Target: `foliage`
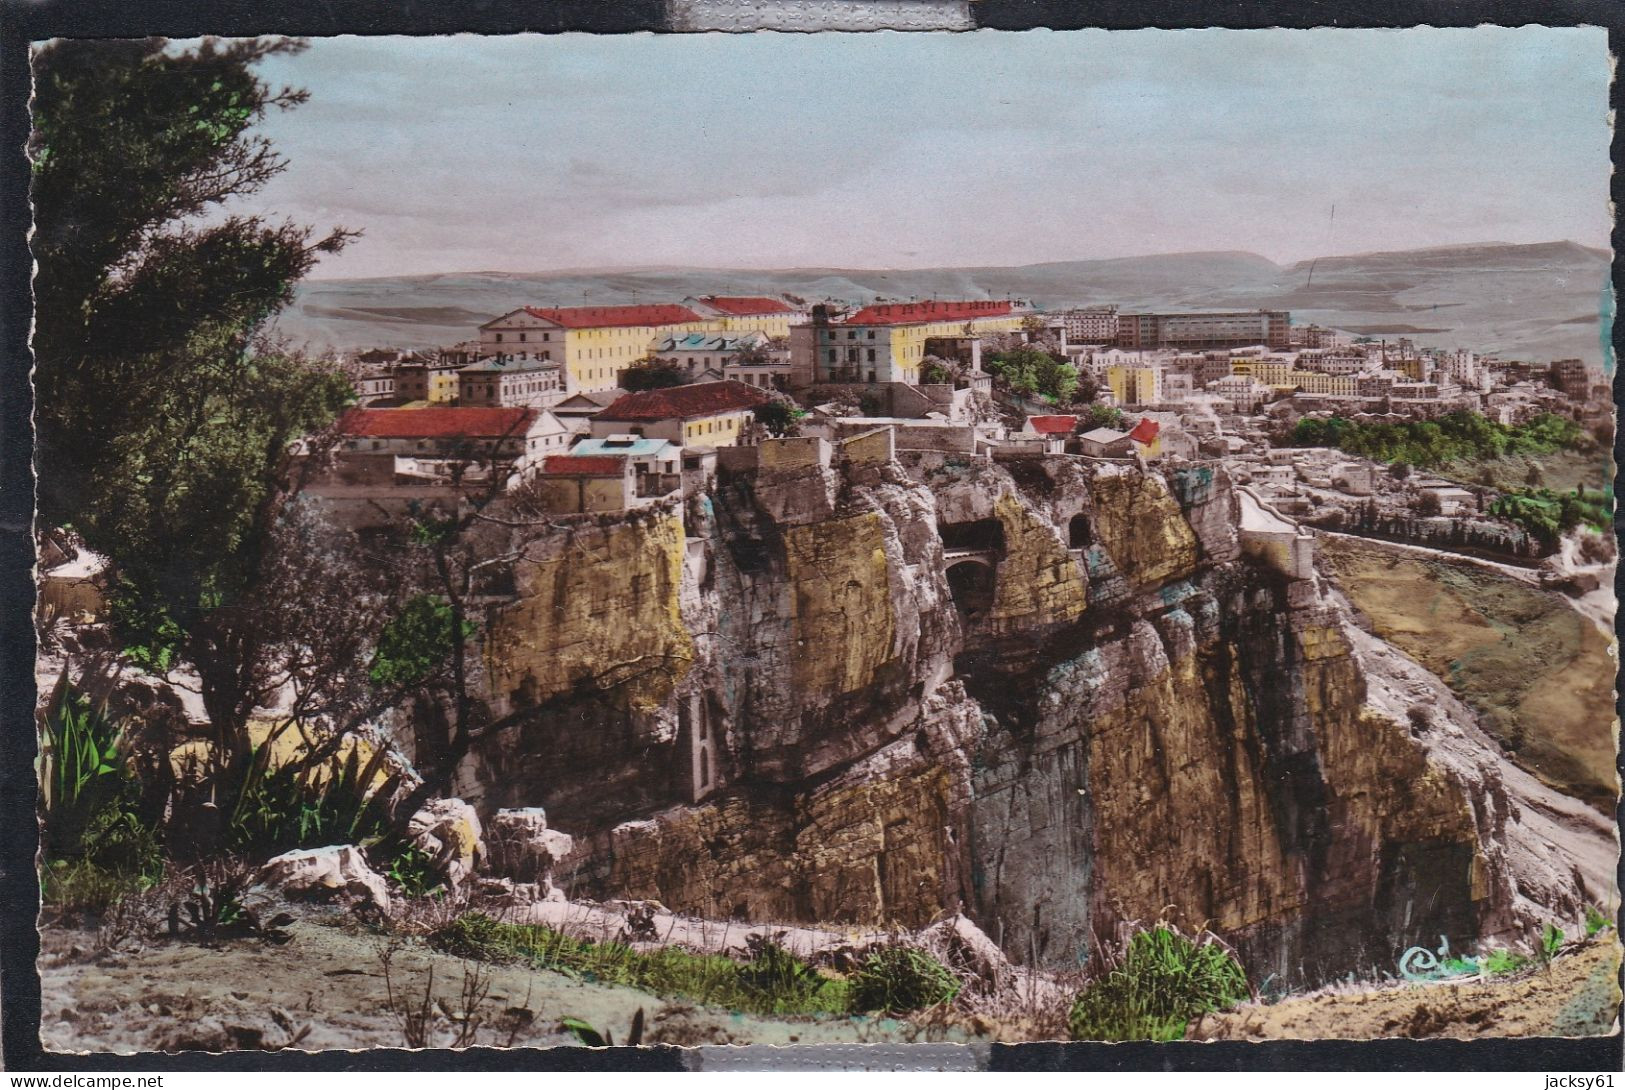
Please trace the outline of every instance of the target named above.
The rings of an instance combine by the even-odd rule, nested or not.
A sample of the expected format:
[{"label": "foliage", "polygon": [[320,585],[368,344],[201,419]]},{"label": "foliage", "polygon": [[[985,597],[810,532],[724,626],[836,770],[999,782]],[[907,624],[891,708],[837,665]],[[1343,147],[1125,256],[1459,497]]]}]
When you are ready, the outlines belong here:
[{"label": "foliage", "polygon": [[250,858],[263,859],[292,849],[358,842],[381,835],[388,827],[388,804],[399,783],[399,773],[379,780],[388,752],[377,747],[363,765],[360,744],[353,741],[338,768],[298,761],[278,765],[273,762],[273,743],[269,740],[254,751],[246,779],[230,811],[225,836],[226,848]]},{"label": "foliage", "polygon": [[635,392],[680,386],[689,383],[689,377],[686,371],[674,361],[647,357],[636,361],[620,373],[619,384],[622,389]]},{"label": "foliage", "polygon": [[41,759],[41,790],[47,854],[58,856],[83,856],[95,825],[126,802],[131,775],[124,756],[120,729],[102,707],[92,707],[89,699],[69,685],[64,673],[53,694],[44,718],[44,743]]},{"label": "foliage", "polygon": [[925,951],[899,944],[884,946],[867,956],[851,976],[849,1002],[850,1009],[856,1012],[904,1013],[951,1002],[959,992],[960,982],[942,963]]},{"label": "foliage", "polygon": [[466,619],[462,621],[460,637],[454,635],[458,630],[450,603],[444,597],[422,594],[409,599],[396,617],[384,626],[379,636],[377,649],[370,671],[371,678],[378,686],[416,685],[428,678],[452,653],[454,639],[468,639],[476,627]]},{"label": "foliage", "polygon": [[148,881],[140,875],[123,874],[101,866],[87,858],[73,859],[56,858],[46,860],[40,871],[42,903],[62,913],[75,915],[85,913],[100,915],[130,895],[147,888]]},{"label": "foliage", "polygon": [[753,411],[754,419],[765,427],[773,436],[780,437],[796,433],[799,423],[807,417],[807,411],[787,401],[776,399],[756,407]]},{"label": "foliage", "polygon": [[425,896],[442,886],[442,876],[433,855],[414,845],[406,844],[394,853],[385,872],[388,878],[399,884],[407,897],[416,898]]},{"label": "foliage", "polygon": [[1096,403],[1089,406],[1080,424],[1081,430],[1086,431],[1102,428],[1109,428],[1115,430],[1126,430],[1126,421],[1123,413],[1119,407]]},{"label": "foliage", "polygon": [[1167,925],[1160,925],[1134,933],[1119,963],[1080,994],[1070,1010],[1068,1026],[1073,1039],[1114,1041],[1135,1040],[1171,1041],[1182,1037],[1190,1021],[1202,1014],[1223,1009],[1250,998],[1245,972],[1232,954],[1209,934],[1191,940]]},{"label": "foliage", "polygon": [[1561,948],[1565,939],[1565,932],[1548,921],[1543,927],[1540,946],[1541,951],[1547,961],[1551,959]]},{"label": "foliage", "polygon": [[1585,935],[1589,939],[1605,929],[1614,926],[1614,920],[1608,916],[1597,907],[1589,904],[1585,907]]},{"label": "foliage", "polygon": [[953,384],[956,378],[955,373],[942,361],[935,359],[927,359],[922,369],[921,380],[923,384]]},{"label": "foliage", "polygon": [[[563,1028],[575,1035],[582,1045],[589,1047],[613,1047],[615,1043],[611,1032],[600,1033],[589,1023],[573,1016],[567,1016],[560,1021]],[[645,1020],[643,1008],[639,1007],[635,1014],[628,1033],[623,1040],[623,1046],[636,1046],[642,1044]]]},{"label": "foliage", "polygon": [[1489,514],[1518,524],[1549,548],[1564,534],[1582,524],[1605,532],[1611,527],[1613,514],[1612,486],[1600,490],[1587,490],[1579,486],[1572,492],[1558,493],[1546,488],[1532,488],[1504,494],[1491,503],[1488,509]]},{"label": "foliage", "polygon": [[431,935],[432,943],[457,955],[492,960],[517,959],[535,967],[560,972],[586,981],[640,988],[655,994],[760,1014],[841,1013],[848,1009],[846,981],[818,976],[821,983],[810,989],[804,974],[789,972],[782,962],[772,972],[757,960],[745,965],[725,956],[695,954],[670,946],[651,951],[639,950],[623,942],[596,942],[573,938],[547,927],[501,923],[479,914],[467,914]]},{"label": "foliage", "polygon": [[1408,466],[1437,467],[1453,461],[1482,460],[1520,454],[1548,454],[1563,449],[1577,449],[1593,442],[1573,419],[1544,413],[1519,426],[1502,425],[1472,411],[1453,411],[1433,420],[1393,422],[1360,422],[1341,416],[1303,418],[1294,426],[1287,443],[1292,446],[1328,446],[1385,463],[1403,463]]},{"label": "foliage", "polygon": [[1063,404],[1070,402],[1079,384],[1079,377],[1075,368],[1061,357],[1031,346],[1020,346],[1009,351],[989,354],[986,364],[987,370],[1014,392],[1022,394],[1037,394],[1054,403]]}]

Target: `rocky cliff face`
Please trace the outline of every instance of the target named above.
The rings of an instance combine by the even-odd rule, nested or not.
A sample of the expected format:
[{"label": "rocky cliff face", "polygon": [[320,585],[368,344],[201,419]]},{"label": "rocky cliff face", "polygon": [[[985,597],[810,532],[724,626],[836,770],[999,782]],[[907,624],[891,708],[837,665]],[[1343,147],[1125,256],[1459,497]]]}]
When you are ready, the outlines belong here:
[{"label": "rocky cliff face", "polygon": [[[1426,697],[1353,622],[1333,588],[1241,559],[1235,494],[1221,471],[1200,465],[1168,472],[1058,458],[906,467],[896,462],[729,474],[686,506],[618,520],[582,515],[526,542],[511,602],[494,607],[484,652],[493,714],[529,709],[524,725],[491,739],[467,770],[482,807],[544,805],[556,825],[578,835],[576,894],[659,899],[674,908],[713,916],[921,925],[944,910],[965,909],[1015,957],[1069,964],[1121,924],[1170,912],[1239,940],[1255,974],[1321,980],[1445,934],[1458,949],[1489,933],[1519,937],[1536,917],[1565,918],[1607,893],[1537,842],[1547,833],[1519,815],[1556,804],[1504,783],[1502,764],[1460,706]],[[1427,723],[1411,722],[1410,700],[1429,708]]]}]

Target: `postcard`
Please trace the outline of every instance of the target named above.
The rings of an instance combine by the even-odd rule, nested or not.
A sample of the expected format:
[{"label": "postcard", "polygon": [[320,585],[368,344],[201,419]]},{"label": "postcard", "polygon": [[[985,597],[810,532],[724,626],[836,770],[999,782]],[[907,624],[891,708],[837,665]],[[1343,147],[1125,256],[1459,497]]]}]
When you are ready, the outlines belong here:
[{"label": "postcard", "polygon": [[1609,42],[1598,27],[955,31],[926,31],[69,39],[34,44],[31,157],[34,226],[41,1044],[56,1053],[770,1045],[1578,1037],[1619,1032]]}]

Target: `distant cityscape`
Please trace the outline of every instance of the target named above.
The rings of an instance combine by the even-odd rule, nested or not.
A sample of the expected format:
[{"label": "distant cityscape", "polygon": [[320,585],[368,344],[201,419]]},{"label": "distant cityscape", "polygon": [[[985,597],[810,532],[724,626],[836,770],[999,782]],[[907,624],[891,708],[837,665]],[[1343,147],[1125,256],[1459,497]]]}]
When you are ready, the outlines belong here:
[{"label": "distant cityscape", "polygon": [[[1501,492],[1489,484],[1407,472],[1333,447],[1296,444],[1289,438],[1299,421],[1342,419],[1359,426],[1424,422],[1467,413],[1508,429],[1553,415],[1602,437],[1612,427],[1611,396],[1603,375],[1576,358],[1531,363],[1294,323],[1288,311],[1129,312],[1112,305],[1044,311],[1015,300],[922,300],[846,306],[789,296],[702,295],[666,304],[518,308],[480,325],[468,340],[433,351],[372,349],[345,356],[359,405],[342,419],[336,457],[309,485],[355,526],[380,524],[409,506],[500,477],[503,488],[530,487],[544,507],[557,513],[622,512],[700,492],[719,471],[752,469],[792,447],[824,465],[853,439],[884,433],[888,454],[918,471],[957,460],[1050,456],[1222,465],[1266,512],[1326,528],[1444,545],[1521,561],[1551,547],[1494,509]],[[1061,392],[1007,370],[1013,352],[1062,374]]]}]

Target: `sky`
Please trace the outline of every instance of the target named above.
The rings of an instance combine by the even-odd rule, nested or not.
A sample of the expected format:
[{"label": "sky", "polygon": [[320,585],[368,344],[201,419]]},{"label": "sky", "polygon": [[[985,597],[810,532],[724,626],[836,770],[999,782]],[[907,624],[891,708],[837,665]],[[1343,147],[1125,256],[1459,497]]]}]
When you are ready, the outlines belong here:
[{"label": "sky", "polygon": [[314,39],[306,52],[262,64],[266,80],[307,88],[310,102],[261,124],[290,163],[285,173],[237,208],[314,225],[362,228],[362,239],[315,270],[318,278],[652,266],[904,268],[1016,264],[1204,250],[1247,250],[1284,263],[1323,255],[1492,241],[1609,243],[1609,63],[1604,30],[1581,28],[1481,29],[747,34]]}]

